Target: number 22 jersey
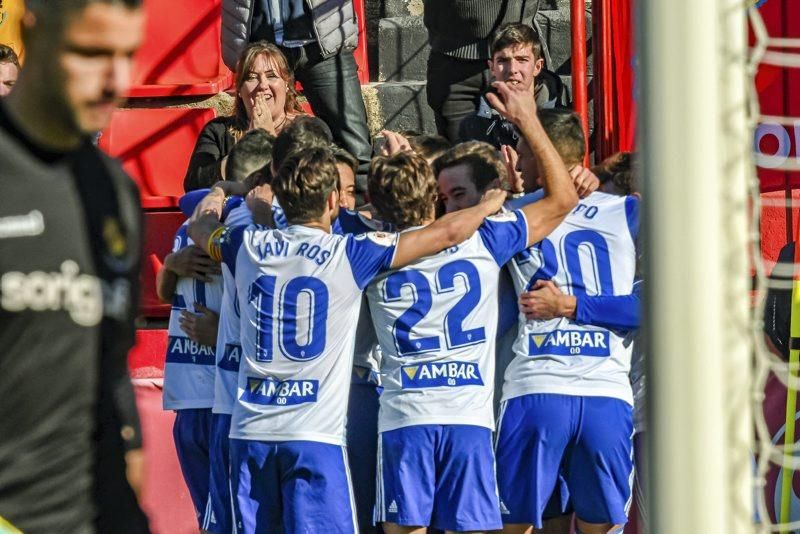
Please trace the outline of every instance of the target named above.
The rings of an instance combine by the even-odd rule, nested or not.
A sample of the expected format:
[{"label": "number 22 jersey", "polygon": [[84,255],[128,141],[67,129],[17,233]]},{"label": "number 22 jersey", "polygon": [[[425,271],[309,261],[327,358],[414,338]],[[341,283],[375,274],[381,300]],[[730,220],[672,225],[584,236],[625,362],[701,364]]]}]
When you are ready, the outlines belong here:
[{"label": "number 22 jersey", "polygon": [[235,275],[241,318],[242,358],[238,376],[237,399],[233,409],[230,438],[265,441],[283,441],[302,440],[344,445],[345,422],[357,325],[363,290],[378,273],[390,269],[397,241],[397,234],[377,233],[341,236],[294,224],[284,230],[270,230],[257,226],[227,228],[219,238],[223,260]]},{"label": "number 22 jersey", "polygon": [[[636,248],[639,202],[637,197],[621,197],[595,192],[582,201],[547,238],[517,255],[508,266],[518,294],[531,289],[537,280],[552,280],[562,292],[578,297],[585,295],[619,296],[632,293],[636,271]],[[628,332],[610,330],[602,327],[578,323],[565,317],[548,320],[527,320],[520,314],[519,332],[514,345],[515,357],[506,370],[503,391],[503,400],[529,394],[546,393],[568,395],[613,397],[633,405],[629,375],[631,359],[631,338]]]},{"label": "number 22 jersey", "polygon": [[379,431],[384,432],[408,426],[429,424],[474,425],[494,429],[493,404],[495,360],[495,342],[498,319],[497,295],[500,269],[515,254],[525,249],[528,237],[527,224],[524,213],[516,211],[488,218],[474,235],[459,245],[377,278],[367,291],[369,305],[382,353],[381,380],[384,390],[380,399]]}]

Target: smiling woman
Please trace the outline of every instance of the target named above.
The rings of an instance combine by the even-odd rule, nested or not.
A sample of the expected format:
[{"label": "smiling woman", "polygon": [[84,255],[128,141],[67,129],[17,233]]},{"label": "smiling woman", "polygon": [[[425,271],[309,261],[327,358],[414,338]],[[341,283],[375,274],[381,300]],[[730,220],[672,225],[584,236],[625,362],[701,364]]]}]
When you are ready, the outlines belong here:
[{"label": "smiling woman", "polygon": [[303,114],[294,87],[294,78],[285,57],[274,44],[263,42],[252,43],[243,53],[238,64],[236,79],[236,101],[233,115],[214,119],[208,122],[199,135],[184,181],[184,190],[189,191],[209,186],[218,181],[225,179],[224,171],[226,159],[235,143],[247,132],[260,127],[275,136],[297,116]]}]

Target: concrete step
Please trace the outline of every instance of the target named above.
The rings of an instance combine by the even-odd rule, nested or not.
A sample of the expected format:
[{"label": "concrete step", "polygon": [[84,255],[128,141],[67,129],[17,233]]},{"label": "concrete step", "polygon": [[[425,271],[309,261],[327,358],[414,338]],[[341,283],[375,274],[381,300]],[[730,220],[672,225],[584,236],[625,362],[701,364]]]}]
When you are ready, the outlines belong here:
[{"label": "concrete step", "polygon": [[378,134],[383,128],[395,131],[414,130],[423,133],[435,133],[435,123],[433,113],[426,101],[425,82],[379,82],[362,85],[362,93],[366,107],[370,132],[374,135]]},{"label": "concrete step", "polygon": [[430,48],[428,44],[428,35],[421,16],[408,16],[384,18],[379,21],[378,44],[378,82],[426,81],[427,60]]},{"label": "concrete step", "polygon": [[424,4],[423,0],[383,0],[383,17],[417,16],[421,16],[424,11]]},{"label": "concrete step", "polygon": [[[550,69],[560,74],[570,74],[571,40],[570,6],[568,0],[558,0],[558,9],[552,10],[540,10],[537,15],[537,21],[541,30],[541,38],[548,44],[551,60]],[[591,12],[587,10],[586,14],[588,54],[591,56],[591,35],[592,25]],[[591,57],[590,57],[588,63],[588,69],[590,76],[592,71]]]}]

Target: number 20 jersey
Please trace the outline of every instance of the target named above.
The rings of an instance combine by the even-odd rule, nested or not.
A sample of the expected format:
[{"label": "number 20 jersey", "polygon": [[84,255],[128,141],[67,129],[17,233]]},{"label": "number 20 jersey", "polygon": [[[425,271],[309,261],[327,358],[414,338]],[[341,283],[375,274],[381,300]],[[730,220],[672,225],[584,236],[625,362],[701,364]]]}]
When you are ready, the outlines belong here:
[{"label": "number 20 jersey", "polygon": [[[582,201],[547,238],[514,257],[508,265],[517,293],[531,289],[537,280],[552,280],[562,292],[572,295],[626,295],[632,293],[636,271],[636,241],[638,229],[639,200],[635,197],[621,197],[595,192]],[[581,324],[566,318],[526,321],[524,315],[520,315],[519,331],[514,345],[515,357],[506,370],[503,391],[503,400],[529,394],[545,393],[580,396],[606,396],[633,403],[629,375],[631,360],[631,339],[626,332],[619,332],[596,326]]]},{"label": "number 20 jersey", "polygon": [[352,368],[356,329],[363,290],[377,274],[390,268],[397,240],[397,234],[377,233],[341,236],[294,224],[284,230],[270,230],[256,226],[227,229],[220,238],[221,253],[226,264],[234,272],[241,316],[240,333],[242,352],[238,378],[237,399],[233,409],[230,438],[265,441],[283,441],[302,440],[344,445],[345,420]]},{"label": "number 20 jersey", "polygon": [[493,404],[495,362],[495,342],[498,318],[498,288],[500,269],[515,254],[525,249],[528,237],[525,215],[517,210],[488,218],[474,235],[459,245],[422,259],[402,269],[380,276],[368,288],[369,305],[382,353],[381,380],[384,389],[380,399],[379,432],[415,425],[475,425],[494,429]]}]

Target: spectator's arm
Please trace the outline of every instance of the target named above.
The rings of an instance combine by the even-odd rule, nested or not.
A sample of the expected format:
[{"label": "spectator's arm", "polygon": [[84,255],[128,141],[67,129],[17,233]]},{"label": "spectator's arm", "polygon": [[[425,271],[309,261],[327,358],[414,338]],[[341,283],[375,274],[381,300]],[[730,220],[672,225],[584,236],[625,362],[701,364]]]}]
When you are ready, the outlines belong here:
[{"label": "spectator's arm", "polygon": [[184,190],[188,192],[193,190],[210,187],[215,183],[225,179],[225,164],[228,156],[222,154],[225,132],[223,124],[211,121],[205,126],[199,136],[192,154],[184,181]]}]

